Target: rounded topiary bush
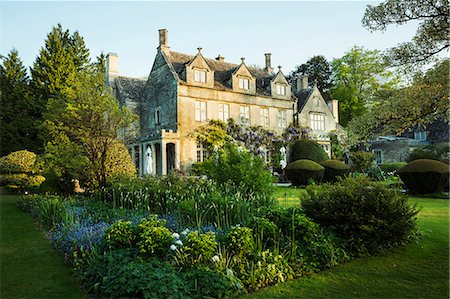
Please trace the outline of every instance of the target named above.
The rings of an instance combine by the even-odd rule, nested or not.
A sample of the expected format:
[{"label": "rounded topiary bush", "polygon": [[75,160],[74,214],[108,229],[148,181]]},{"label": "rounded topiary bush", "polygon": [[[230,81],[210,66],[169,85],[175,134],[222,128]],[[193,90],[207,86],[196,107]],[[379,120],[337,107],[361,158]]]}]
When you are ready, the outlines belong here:
[{"label": "rounded topiary bush", "polygon": [[307,185],[309,181],[313,181],[320,182],[323,176],[325,169],[319,164],[315,162],[310,160],[302,159],[303,160],[298,160],[291,163],[286,166],[285,170],[286,176],[292,183],[295,186]]},{"label": "rounded topiary bush", "polygon": [[398,170],[398,174],[408,189],[419,194],[443,192],[444,191],[448,191],[449,187],[449,177],[450,169],[448,165],[439,161],[426,159],[419,159],[409,163],[405,166]]},{"label": "rounded topiary bush", "polygon": [[349,166],[342,162],[337,160],[327,160],[321,162],[320,165],[325,168],[323,179],[325,181],[330,182],[334,181],[338,178],[336,177],[342,176],[342,177],[350,173],[350,166]]},{"label": "rounded topiary bush", "polygon": [[291,149],[290,158],[290,162],[306,159],[311,160],[318,163],[329,159],[328,155],[324,150],[321,145],[316,142],[312,140],[302,139],[295,142]]}]

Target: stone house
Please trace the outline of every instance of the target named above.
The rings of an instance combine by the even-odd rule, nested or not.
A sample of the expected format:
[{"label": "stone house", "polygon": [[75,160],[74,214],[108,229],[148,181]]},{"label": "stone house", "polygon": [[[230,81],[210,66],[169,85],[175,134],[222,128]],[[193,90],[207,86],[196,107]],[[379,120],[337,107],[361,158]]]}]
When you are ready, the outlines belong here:
[{"label": "stone house", "polygon": [[265,68],[247,66],[243,57],[238,64],[228,62],[220,55],[214,59],[204,57],[200,47],[195,55],[184,54],[170,50],[167,30],[161,29],[159,33],[159,47],[148,79],[138,79],[120,76],[117,68],[118,56],[110,53],[107,57],[107,79],[113,93],[121,104],[131,106],[140,115],[139,132],[137,138],[127,140],[140,175],[149,174],[167,174],[172,169],[179,169],[206,158],[207,152],[205,147],[191,138],[192,132],[212,118],[227,121],[230,117],[243,126],[259,126],[280,134],[291,124],[312,128],[313,135],[331,156],[331,149],[328,133],[338,127],[337,100],[327,105],[317,87],[308,88],[308,77],[296,78],[291,86],[279,66],[275,72],[271,64],[271,54],[265,54]]}]

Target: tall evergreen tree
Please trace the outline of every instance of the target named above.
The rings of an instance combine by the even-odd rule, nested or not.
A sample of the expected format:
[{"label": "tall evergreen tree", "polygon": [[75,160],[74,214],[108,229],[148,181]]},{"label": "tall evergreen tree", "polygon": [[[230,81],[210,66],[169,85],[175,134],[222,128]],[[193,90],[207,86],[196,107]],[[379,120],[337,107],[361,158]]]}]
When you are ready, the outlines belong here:
[{"label": "tall evergreen tree", "polygon": [[39,115],[37,107],[31,99],[28,74],[19,57],[18,51],[14,49],[5,57],[2,57],[3,62],[0,66],[0,118],[1,122],[0,139],[0,155],[3,156],[15,151],[25,149],[35,152],[39,152],[41,148],[41,144],[37,137],[37,131],[35,122]]}]

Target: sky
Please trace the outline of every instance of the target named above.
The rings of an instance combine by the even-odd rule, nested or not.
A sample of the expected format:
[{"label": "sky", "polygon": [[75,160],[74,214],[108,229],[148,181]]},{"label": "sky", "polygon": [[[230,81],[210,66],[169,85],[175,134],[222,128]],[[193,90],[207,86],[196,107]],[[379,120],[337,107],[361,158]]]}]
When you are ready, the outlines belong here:
[{"label": "sky", "polygon": [[282,70],[286,74],[315,55],[323,55],[329,60],[340,57],[354,46],[361,46],[371,50],[382,50],[410,40],[417,29],[417,24],[408,24],[401,26],[390,26],[386,32],[371,32],[361,26],[361,20],[367,5],[377,5],[381,1],[292,1],[284,2],[252,1],[248,2],[234,1],[221,2],[217,1],[181,2],[170,1],[162,2],[150,1],[128,2],[111,1],[45,2],[35,1],[31,2],[0,0],[1,26],[0,54],[5,55],[13,48],[17,49],[25,66],[32,66],[51,28],[59,23],[71,32],[78,31],[84,38],[92,57],[109,52],[117,53],[119,57],[119,72],[123,75],[135,77],[146,77],[150,72],[158,45],[158,29],[168,29],[169,46],[174,51],[195,55],[198,47],[203,47],[202,53],[205,57],[214,58],[219,54],[225,57],[225,61],[238,64],[243,56],[247,65],[264,65],[264,53],[272,53],[272,67],[282,66]]}]

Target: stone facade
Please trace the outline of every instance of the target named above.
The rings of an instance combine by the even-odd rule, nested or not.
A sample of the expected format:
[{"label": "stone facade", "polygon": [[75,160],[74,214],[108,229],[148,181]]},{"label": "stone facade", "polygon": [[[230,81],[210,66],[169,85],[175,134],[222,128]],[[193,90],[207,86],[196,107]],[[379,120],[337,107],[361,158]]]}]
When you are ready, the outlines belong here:
[{"label": "stone facade", "polygon": [[[291,87],[280,67],[274,73],[271,63],[271,54],[265,53],[265,68],[248,67],[243,57],[239,64],[228,63],[221,55],[214,59],[205,58],[200,47],[195,55],[189,55],[169,50],[167,29],[159,30],[160,43],[148,80],[140,80],[141,90],[139,98],[120,102],[126,104],[135,103],[140,116],[140,136],[130,146],[140,174],[167,174],[172,169],[178,169],[204,159],[205,149],[190,137],[195,129],[212,119],[219,119],[225,121],[231,117],[236,123],[245,126],[260,126],[280,134],[292,123],[313,128],[314,136],[331,155],[331,148],[327,134],[338,127],[337,102],[327,105],[317,88],[307,89],[307,78],[302,78],[302,86]],[[121,80],[116,67],[108,77],[112,86]],[[114,61],[106,65],[116,66],[118,62]],[[118,100],[124,97],[116,93]],[[107,56],[114,60],[117,56]],[[336,110],[333,116],[333,106]]]}]

